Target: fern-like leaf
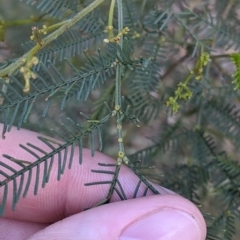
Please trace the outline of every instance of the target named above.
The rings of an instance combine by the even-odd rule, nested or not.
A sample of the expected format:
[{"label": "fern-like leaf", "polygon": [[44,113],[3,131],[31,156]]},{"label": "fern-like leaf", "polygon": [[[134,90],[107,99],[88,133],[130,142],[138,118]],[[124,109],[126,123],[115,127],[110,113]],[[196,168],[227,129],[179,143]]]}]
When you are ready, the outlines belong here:
[{"label": "fern-like leaf", "polygon": [[32,0],[18,0],[21,1],[26,1],[26,4],[36,5],[36,8],[43,12],[48,13],[50,16],[55,17],[62,18],[67,11],[68,10],[70,10],[72,12],[77,13],[78,7],[78,1],[76,0],[66,0],[68,1],[62,0],[42,0],[38,1]]},{"label": "fern-like leaf", "polygon": [[[0,173],[1,178],[0,187],[3,188],[3,194],[0,207],[0,214],[2,215],[4,211],[8,194],[8,185],[13,183],[13,192],[12,209],[14,210],[21,196],[26,198],[26,195],[29,190],[30,184],[34,184],[34,194],[37,195],[40,186],[45,187],[49,180],[53,163],[57,161],[57,180],[60,180],[66,167],[71,168],[75,149],[78,149],[79,153],[79,163],[82,164],[82,159],[83,137],[90,135],[90,139],[93,139],[94,133],[101,134],[100,128],[102,124],[106,123],[111,116],[110,112],[109,114],[99,121],[93,123],[87,130],[75,123],[70,118],[68,122],[72,125],[73,129],[62,124],[62,129],[64,129],[64,133],[57,132],[52,130],[63,142],[42,137],[37,138],[44,143],[49,149],[49,151],[42,150],[41,148],[31,143],[24,145],[20,144],[20,147],[26,151],[35,158],[35,161],[29,162],[4,154],[3,157],[7,160],[9,160],[15,163],[14,167],[10,166],[6,161],[1,161],[0,164],[2,167]],[[95,143],[94,139],[91,143],[92,155],[94,155],[95,147]],[[99,147],[102,147],[101,135],[99,135]],[[33,170],[36,171],[33,177]],[[42,177],[40,178],[40,172]]]}]

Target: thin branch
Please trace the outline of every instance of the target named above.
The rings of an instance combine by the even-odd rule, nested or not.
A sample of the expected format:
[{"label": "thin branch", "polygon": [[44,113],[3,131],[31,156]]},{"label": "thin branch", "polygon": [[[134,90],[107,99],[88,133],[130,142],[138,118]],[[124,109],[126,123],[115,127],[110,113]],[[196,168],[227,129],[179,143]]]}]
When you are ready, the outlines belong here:
[{"label": "thin branch", "polygon": [[67,20],[64,25],[63,25],[58,29],[43,39],[42,40],[41,45],[37,44],[30,50],[20,58],[13,63],[8,66],[0,71],[0,77],[5,77],[14,72],[24,64],[24,59],[28,59],[30,55],[31,56],[32,56],[36,54],[50,43],[57,38],[74,25],[85,16],[92,11],[105,0],[95,0],[94,2],[90,4],[79,13],[75,15],[72,19]]}]

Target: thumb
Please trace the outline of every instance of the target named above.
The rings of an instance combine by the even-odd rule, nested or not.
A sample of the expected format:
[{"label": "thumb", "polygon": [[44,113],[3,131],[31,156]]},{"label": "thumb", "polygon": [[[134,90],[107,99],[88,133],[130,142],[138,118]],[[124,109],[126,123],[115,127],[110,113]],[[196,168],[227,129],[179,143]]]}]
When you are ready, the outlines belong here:
[{"label": "thumb", "polygon": [[204,240],[206,235],[206,228],[203,217],[197,208],[189,201],[177,195],[156,195],[147,197],[112,203],[95,208],[89,210],[69,217],[61,221],[55,223],[34,235],[28,240],[45,239],[57,239],[99,240],[111,240],[115,239],[124,240],[177,240]]}]

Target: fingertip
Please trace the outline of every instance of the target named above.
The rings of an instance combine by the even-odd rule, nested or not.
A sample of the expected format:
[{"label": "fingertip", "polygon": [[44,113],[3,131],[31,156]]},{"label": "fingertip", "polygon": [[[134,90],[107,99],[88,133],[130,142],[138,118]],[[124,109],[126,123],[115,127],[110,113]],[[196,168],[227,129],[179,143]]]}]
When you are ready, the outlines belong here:
[{"label": "fingertip", "polygon": [[56,223],[35,235],[28,240],[45,239],[59,239],[60,235],[62,240],[67,239],[80,239],[103,240],[110,240],[114,239],[125,240],[135,239],[142,240],[158,240],[162,239],[167,240],[204,240],[206,236],[206,226],[203,217],[197,208],[189,201],[177,195],[157,195],[141,198],[128,200],[126,201],[116,202],[98,207],[69,217],[61,221]]},{"label": "fingertip", "polygon": [[171,208],[167,208],[163,207],[157,211],[146,216],[129,225],[121,234],[119,240],[132,240],[130,239],[146,240],[150,239],[153,240],[161,238],[161,239],[168,240],[203,240],[203,235],[200,227],[198,223],[193,216],[188,213]]}]

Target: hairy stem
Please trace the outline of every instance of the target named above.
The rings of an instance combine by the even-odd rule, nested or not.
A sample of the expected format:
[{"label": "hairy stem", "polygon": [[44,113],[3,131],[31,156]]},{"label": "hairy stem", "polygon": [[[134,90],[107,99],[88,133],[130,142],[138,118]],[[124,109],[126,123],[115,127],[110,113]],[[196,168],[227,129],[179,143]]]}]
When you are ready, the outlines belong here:
[{"label": "hairy stem", "polygon": [[[125,155],[124,150],[123,140],[122,137],[123,137],[122,130],[122,121],[123,117],[121,113],[121,70],[122,66],[118,64],[116,68],[116,73],[115,88],[115,110],[117,110],[116,108],[118,108],[117,116],[117,121],[118,137],[119,153],[123,153],[123,155]],[[118,10],[118,32],[120,32],[123,28],[123,15],[122,4],[122,0],[117,0]],[[122,36],[121,36],[119,44],[121,49],[122,49]],[[123,156],[117,156],[120,157],[122,159]]]},{"label": "hairy stem", "polygon": [[113,30],[113,17],[115,4],[115,0],[112,0],[111,3],[109,12],[108,25],[109,39],[112,39],[114,37]]}]

